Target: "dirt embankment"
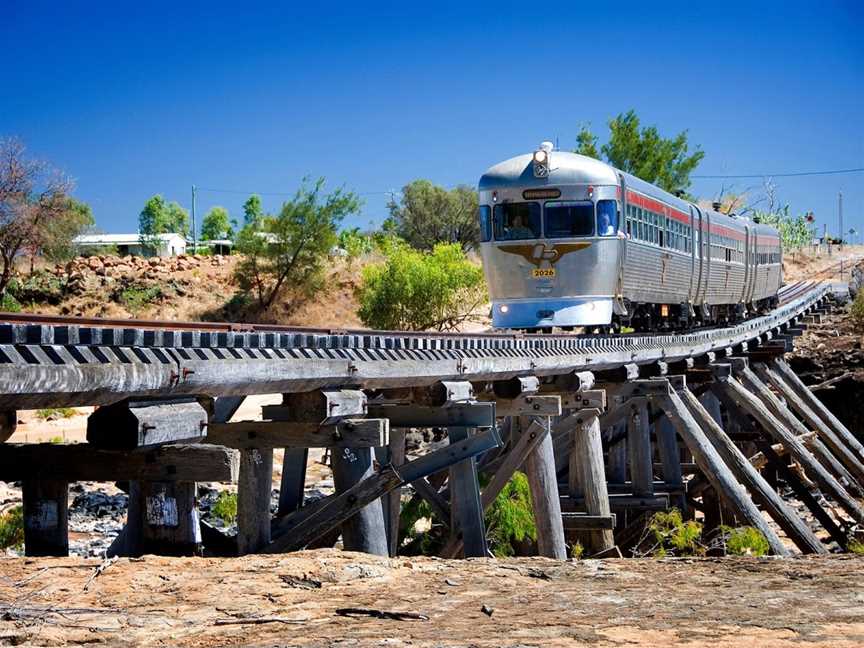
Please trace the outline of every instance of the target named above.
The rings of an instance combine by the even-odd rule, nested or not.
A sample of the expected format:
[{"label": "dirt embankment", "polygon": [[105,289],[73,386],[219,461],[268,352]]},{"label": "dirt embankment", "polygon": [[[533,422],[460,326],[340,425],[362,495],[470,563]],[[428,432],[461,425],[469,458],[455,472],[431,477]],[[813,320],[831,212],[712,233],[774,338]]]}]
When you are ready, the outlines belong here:
[{"label": "dirt embankment", "polygon": [[21,645],[89,644],[205,647],[226,645],[281,646],[666,646],[820,646],[838,648],[864,645],[864,596],[860,584],[864,557],[827,557],[800,559],[653,559],[561,562],[541,558],[527,559],[450,561],[428,558],[388,559],[327,549],[281,556],[253,556],[236,559],[175,559],[147,556],[138,560],[120,559],[97,574],[98,562],[72,559],[0,560],[0,642]]}]

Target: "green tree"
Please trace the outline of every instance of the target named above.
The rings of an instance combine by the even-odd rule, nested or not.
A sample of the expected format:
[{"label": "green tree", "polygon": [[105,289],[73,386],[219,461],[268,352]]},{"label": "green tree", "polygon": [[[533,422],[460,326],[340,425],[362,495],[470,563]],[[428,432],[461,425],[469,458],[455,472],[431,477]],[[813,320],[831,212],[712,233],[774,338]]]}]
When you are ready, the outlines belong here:
[{"label": "green tree", "polygon": [[479,226],[477,218],[478,200],[476,192],[471,187],[461,186],[449,191],[426,180],[415,180],[404,187],[399,202],[392,200],[388,205],[391,222],[385,224],[385,229],[389,227],[410,244],[419,249],[430,250],[438,243],[459,243],[463,249],[470,249],[479,243]]},{"label": "green tree", "polygon": [[154,253],[158,250],[160,243],[159,235],[166,231],[168,217],[167,212],[167,206],[163,197],[157,194],[148,199],[139,215],[139,240],[142,246],[150,253]]},{"label": "green tree", "polygon": [[234,235],[228,210],[220,206],[215,206],[209,210],[202,220],[201,231],[201,240],[206,241],[225,238],[232,239]]},{"label": "green tree", "polygon": [[774,227],[779,231],[782,247],[786,250],[801,248],[809,244],[813,238],[812,226],[807,221],[805,215],[790,216],[790,208],[787,204],[779,208],[770,211],[754,210],[752,220],[756,222]]},{"label": "green tree", "polygon": [[364,324],[374,328],[396,330],[451,330],[470,317],[475,310],[487,300],[485,285],[482,269],[468,260],[460,246],[455,243],[436,245],[431,252],[416,250],[405,244],[394,243],[384,248],[385,263],[364,266],[358,294],[360,304],[359,315]]},{"label": "green tree", "polygon": [[[698,148],[690,154],[686,129],[671,139],[662,137],[655,126],[640,127],[640,120],[633,109],[617,116],[608,122],[610,132],[609,140],[599,148],[603,159],[615,167],[661,187],[671,193],[683,193],[690,185],[690,175],[704,157],[704,152]],[[577,136],[577,148],[575,152],[601,159],[596,147],[598,140],[587,126],[583,126]]]},{"label": "green tree", "polygon": [[280,214],[274,218],[260,217],[260,228],[254,223],[247,224],[238,235],[235,248],[245,256],[237,266],[235,276],[242,289],[254,292],[261,310],[267,310],[287,286],[300,295],[315,288],[323,273],[324,261],[337,240],[337,229],[343,218],[358,211],[361,203],[356,194],[339,189],[324,195],[324,178],[310,186],[304,181],[293,199],[283,204]]},{"label": "green tree", "polygon": [[263,211],[260,196],[252,194],[243,205],[244,217],[244,225],[257,225],[263,216]]},{"label": "green tree", "polygon": [[75,255],[76,250],[73,244],[73,239],[95,225],[95,221],[90,206],[72,197],[68,197],[66,209],[55,218],[48,227],[43,228],[44,234],[41,246],[43,255],[48,259],[55,262],[68,260]]},{"label": "green tree", "polygon": [[189,213],[176,202],[173,201],[166,206],[166,221],[163,233],[176,233],[185,236],[189,235]]}]

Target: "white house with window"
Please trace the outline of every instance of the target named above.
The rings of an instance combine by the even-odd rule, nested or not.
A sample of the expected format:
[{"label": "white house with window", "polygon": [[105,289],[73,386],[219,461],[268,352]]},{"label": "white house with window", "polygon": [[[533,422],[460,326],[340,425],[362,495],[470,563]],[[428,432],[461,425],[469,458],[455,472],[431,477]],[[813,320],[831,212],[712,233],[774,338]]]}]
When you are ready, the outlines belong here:
[{"label": "white house with window", "polygon": [[[138,233],[130,234],[97,234],[81,235],[74,238],[72,243],[81,254],[87,255],[110,254],[116,253],[120,255],[151,256],[151,251],[143,249]],[[183,235],[175,233],[158,234],[159,245],[155,249],[155,256],[164,257],[177,256],[186,252],[187,242]]]}]

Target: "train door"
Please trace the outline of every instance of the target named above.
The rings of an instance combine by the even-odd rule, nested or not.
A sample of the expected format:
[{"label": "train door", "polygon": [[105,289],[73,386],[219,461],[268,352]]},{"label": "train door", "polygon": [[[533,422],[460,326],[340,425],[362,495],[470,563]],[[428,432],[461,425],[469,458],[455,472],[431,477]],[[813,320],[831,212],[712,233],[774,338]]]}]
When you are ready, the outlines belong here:
[{"label": "train door", "polygon": [[[613,306],[617,315],[629,316],[624,301],[624,270],[626,261],[627,247],[627,237],[619,237],[619,248],[617,258],[617,272],[616,293]],[[627,188],[625,179],[623,175],[619,173],[619,185],[620,195],[618,221],[619,231],[626,231],[628,214],[627,205]]]},{"label": "train door", "polygon": [[691,304],[695,304],[698,294],[699,281],[698,277],[701,270],[701,260],[698,255],[697,250],[698,245],[696,235],[698,227],[697,216],[697,211],[695,207],[690,205],[690,240],[691,268],[688,295],[688,299]]}]

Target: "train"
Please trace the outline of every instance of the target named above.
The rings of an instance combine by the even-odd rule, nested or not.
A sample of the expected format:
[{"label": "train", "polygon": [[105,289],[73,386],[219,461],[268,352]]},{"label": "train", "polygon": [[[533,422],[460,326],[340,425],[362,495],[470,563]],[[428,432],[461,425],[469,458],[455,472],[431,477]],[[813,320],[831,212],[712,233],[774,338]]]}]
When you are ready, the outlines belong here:
[{"label": "train", "polygon": [[479,180],[479,248],[492,303],[492,325],[498,329],[535,330],[583,330],[595,333],[628,331],[671,331],[736,322],[774,309],[782,282],[782,247],[778,230],[746,218],[719,212],[716,204],[708,210],[594,158],[555,149],[550,142],[543,142],[535,151],[513,157],[489,168]]}]

